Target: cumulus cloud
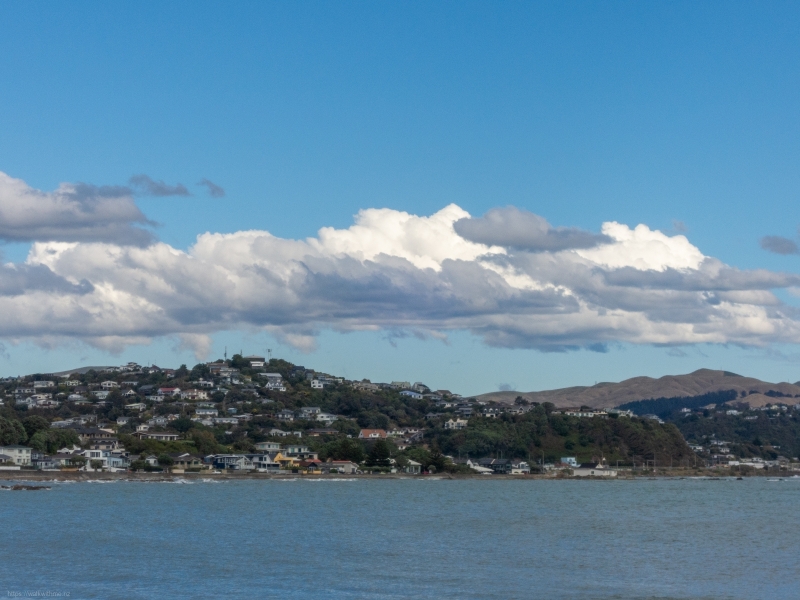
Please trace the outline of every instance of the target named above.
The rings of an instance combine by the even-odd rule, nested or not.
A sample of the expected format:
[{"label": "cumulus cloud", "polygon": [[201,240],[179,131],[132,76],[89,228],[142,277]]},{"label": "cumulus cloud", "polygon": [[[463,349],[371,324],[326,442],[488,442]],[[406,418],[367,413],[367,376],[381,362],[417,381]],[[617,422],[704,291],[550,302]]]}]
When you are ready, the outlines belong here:
[{"label": "cumulus cloud", "polygon": [[167,184],[163,181],[156,181],[144,174],[139,174],[131,177],[129,181],[130,185],[142,194],[160,197],[175,196],[190,196],[191,194],[185,186],[179,183],[172,185]]},{"label": "cumulus cloud", "polygon": [[225,196],[225,190],[221,187],[209,180],[204,178],[197,184],[207,187],[208,192],[210,196],[216,198],[220,198]]},{"label": "cumulus cloud", "polygon": [[554,228],[542,217],[530,212],[511,206],[501,208],[496,208],[489,211],[481,218],[466,217],[454,222],[454,229],[460,236],[470,241],[493,246],[500,246],[532,251],[556,251],[568,249],[590,248],[613,241],[606,235],[598,235],[575,228]]},{"label": "cumulus cloud", "polygon": [[766,236],[760,239],[760,245],[763,249],[776,254],[785,255],[800,254],[800,249],[795,242],[787,238],[779,236]]},{"label": "cumulus cloud", "polygon": [[97,186],[81,183],[63,183],[54,192],[44,192],[28,186],[25,182],[0,172],[0,239],[7,241],[98,241],[122,244],[145,245],[153,240],[152,234],[140,226],[152,224],[137,207],[130,188],[115,186]]},{"label": "cumulus cloud", "polygon": [[[389,209],[363,209],[347,229],[324,228],[306,240],[282,239],[262,230],[203,234],[185,251],[159,242],[138,248],[100,241],[75,243],[35,242],[25,263],[0,269],[0,337],[51,341],[78,338],[111,351],[160,336],[173,336],[200,356],[208,352],[211,333],[239,328],[265,331],[302,350],[313,350],[319,331],[379,331],[441,338],[449,331],[468,330],[491,346],[561,351],[580,348],[603,352],[616,343],[679,345],[702,343],[769,344],[773,342],[800,342],[800,312],[782,302],[771,290],[778,288],[800,289],[800,276],[763,270],[741,271],[704,254],[683,235],[671,236],[643,225],[602,224],[602,235],[543,227],[528,237],[478,236],[463,224],[477,221],[457,205],[450,205],[430,216],[420,216]],[[499,209],[505,220],[510,209]]]}]

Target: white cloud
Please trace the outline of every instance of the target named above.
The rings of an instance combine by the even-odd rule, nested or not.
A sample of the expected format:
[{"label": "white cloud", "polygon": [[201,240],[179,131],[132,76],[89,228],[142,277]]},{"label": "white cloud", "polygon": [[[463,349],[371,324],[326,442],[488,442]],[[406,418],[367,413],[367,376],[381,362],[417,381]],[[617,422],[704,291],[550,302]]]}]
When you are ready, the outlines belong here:
[{"label": "white cloud", "polygon": [[452,204],[427,218],[389,209],[364,209],[348,229],[325,228],[308,240],[283,239],[257,229],[229,234],[204,233],[186,252],[158,242],[143,247],[102,242],[36,242],[25,264],[9,265],[0,270],[0,337],[9,340],[30,339],[49,344],[77,338],[111,351],[160,336],[173,336],[201,357],[208,353],[213,332],[238,328],[266,331],[303,350],[313,350],[317,334],[325,328],[339,331],[378,330],[442,337],[451,330],[469,330],[491,345],[559,350],[581,347],[597,349],[618,341],[642,344],[726,343],[764,345],[774,342],[800,342],[800,314],[773,295],[772,288],[800,288],[799,276],[767,271],[740,271],[703,254],[682,235],[670,236],[642,225],[603,224],[602,235],[541,225],[533,240],[520,231],[504,240],[495,220],[474,230],[491,237],[492,246],[460,237],[453,224],[472,220],[464,210]]},{"label": "white cloud", "polygon": [[0,239],[8,241],[102,241],[119,244],[145,245],[153,239],[152,234],[139,226],[151,224],[136,205],[130,189],[118,186],[97,186],[80,183],[63,183],[54,192],[44,192],[30,187],[25,182],[0,172]]}]

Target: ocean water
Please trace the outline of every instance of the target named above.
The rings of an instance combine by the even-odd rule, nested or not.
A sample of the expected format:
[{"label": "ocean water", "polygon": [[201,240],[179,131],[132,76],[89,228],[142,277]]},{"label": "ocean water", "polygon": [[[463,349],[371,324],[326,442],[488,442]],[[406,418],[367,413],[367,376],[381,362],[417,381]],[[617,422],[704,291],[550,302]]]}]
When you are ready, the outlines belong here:
[{"label": "ocean water", "polygon": [[50,483],[51,491],[0,493],[0,593],[10,597],[58,597],[116,599],[161,598],[280,598],[629,599],[638,598],[743,599],[800,599],[800,479],[587,481],[495,480],[416,479],[392,480],[288,480],[173,483]]}]

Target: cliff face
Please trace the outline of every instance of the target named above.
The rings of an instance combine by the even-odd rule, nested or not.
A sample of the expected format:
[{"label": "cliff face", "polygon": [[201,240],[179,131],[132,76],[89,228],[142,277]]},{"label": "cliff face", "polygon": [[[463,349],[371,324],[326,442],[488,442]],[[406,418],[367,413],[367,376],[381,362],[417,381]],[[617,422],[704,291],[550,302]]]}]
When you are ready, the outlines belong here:
[{"label": "cliff face", "polygon": [[[766,403],[768,397],[770,402],[780,401],[764,395],[768,392],[775,392],[791,397],[800,396],[800,386],[789,383],[771,383],[718,370],[702,369],[689,374],[673,376],[666,376],[656,379],[648,377],[636,377],[617,383],[602,383],[588,387],[575,387],[537,392],[498,392],[483,394],[478,398],[512,404],[517,396],[536,402],[551,402],[559,407],[586,406],[598,408],[612,408],[628,402],[647,399],[697,396],[711,392],[733,390],[740,394],[753,394],[753,406],[760,406]],[[740,398],[740,402],[748,402],[748,396]]]}]

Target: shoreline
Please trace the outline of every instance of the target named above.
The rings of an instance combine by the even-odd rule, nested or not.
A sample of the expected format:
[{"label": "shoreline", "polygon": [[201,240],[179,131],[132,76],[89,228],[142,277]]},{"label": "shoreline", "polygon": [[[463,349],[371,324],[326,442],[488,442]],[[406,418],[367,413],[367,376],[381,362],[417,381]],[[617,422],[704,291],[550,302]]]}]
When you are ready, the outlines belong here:
[{"label": "shoreline", "polygon": [[[42,471],[5,471],[0,474],[0,481],[32,481],[41,482],[54,481],[65,482],[118,481],[141,482],[172,482],[176,480],[218,481],[273,480],[297,480],[301,479],[316,480],[432,480],[529,481],[533,480],[552,481],[580,480],[601,481],[623,481],[663,479],[737,479],[740,475],[733,473],[723,473],[710,471],[694,472],[625,473],[614,477],[571,476],[539,474],[521,475],[443,474],[415,475],[401,473],[389,474],[362,474],[242,473],[209,473],[203,472],[179,473],[106,472]],[[800,476],[794,472],[746,474],[741,479],[758,478],[790,478]]]}]

